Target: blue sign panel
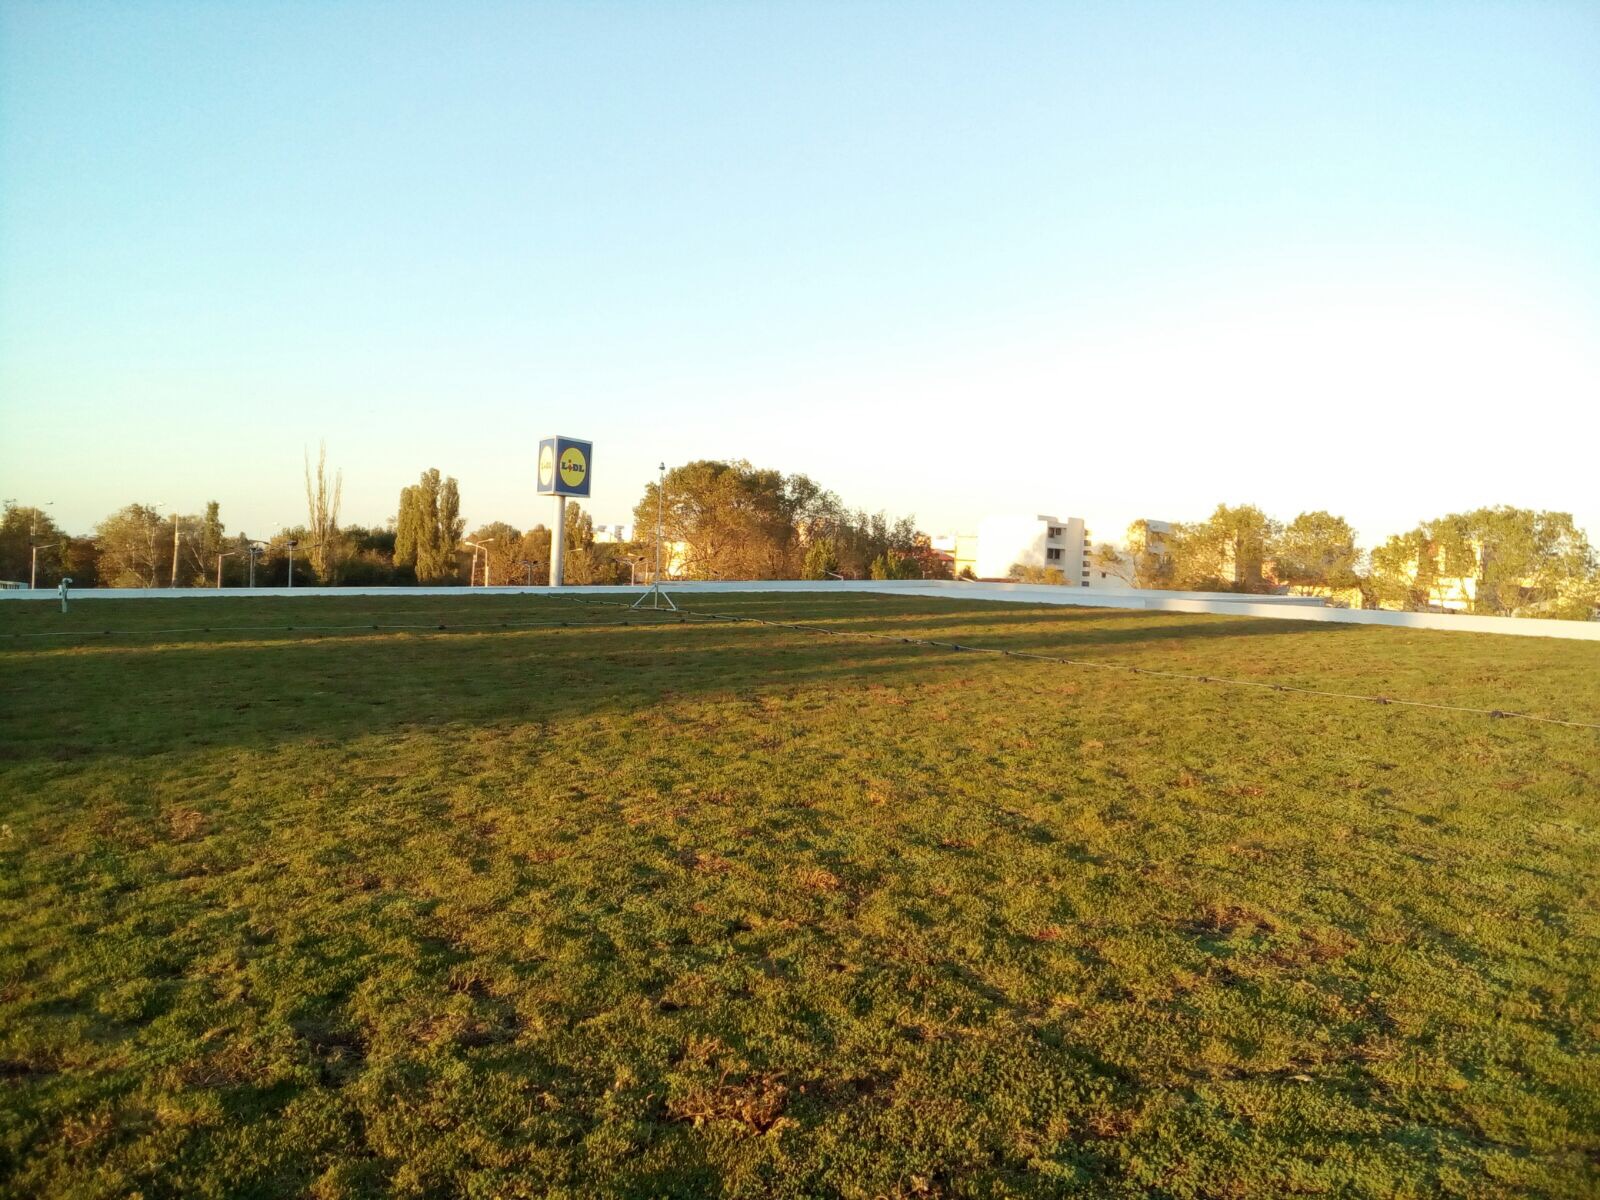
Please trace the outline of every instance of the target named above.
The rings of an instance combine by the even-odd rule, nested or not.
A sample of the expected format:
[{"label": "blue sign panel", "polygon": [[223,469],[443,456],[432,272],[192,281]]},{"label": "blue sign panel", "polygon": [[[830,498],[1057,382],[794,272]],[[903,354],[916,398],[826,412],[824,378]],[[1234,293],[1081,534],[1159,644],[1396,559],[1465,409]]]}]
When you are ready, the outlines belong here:
[{"label": "blue sign panel", "polygon": [[592,458],[592,442],[558,436],[540,440],[536,490],[540,494],[587,498],[590,494],[590,481]]}]

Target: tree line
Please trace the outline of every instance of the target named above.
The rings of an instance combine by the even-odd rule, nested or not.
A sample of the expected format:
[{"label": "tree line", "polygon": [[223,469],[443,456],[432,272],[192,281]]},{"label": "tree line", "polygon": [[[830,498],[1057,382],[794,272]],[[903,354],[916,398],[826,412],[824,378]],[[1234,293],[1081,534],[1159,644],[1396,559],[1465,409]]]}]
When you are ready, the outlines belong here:
[{"label": "tree line", "polygon": [[1303,513],[1284,525],[1253,505],[1219,506],[1205,521],[1161,527],[1144,520],[1130,525],[1121,548],[1103,544],[1094,550],[1091,563],[1135,587],[1254,593],[1287,592],[1329,596],[1353,606],[1421,611],[1455,605],[1476,614],[1591,619],[1600,607],[1600,559],[1570,514],[1501,506],[1445,515],[1390,537],[1367,553],[1358,546],[1354,530],[1344,518],[1322,511]]},{"label": "tree line", "polygon": [[[1166,525],[1141,520],[1130,526],[1120,547],[1102,543],[1091,552],[1090,565],[1134,587],[1255,593],[1288,591],[1324,595],[1353,606],[1422,610],[1450,605],[1485,614],[1590,618],[1600,609],[1600,566],[1585,534],[1568,514],[1499,506],[1440,516],[1363,552],[1348,521],[1325,511],[1307,512],[1281,524],[1253,505],[1220,506],[1204,521]],[[321,453],[305,463],[306,521],[259,539],[227,531],[215,500],[196,513],[161,512],[153,505],[131,504],[103,519],[89,537],[66,534],[43,509],[7,502],[0,517],[0,579],[28,582],[36,549],[40,586],[69,575],[79,587],[283,586],[316,584],[381,586],[548,583],[551,533],[542,523],[525,530],[500,520],[466,531],[458,481],[431,467],[399,492],[396,514],[383,528],[340,524],[342,478]],[[852,509],[815,480],[740,461],[696,460],[666,471],[664,492],[651,480],[634,508],[633,541],[598,540],[591,517],[576,502],[566,505],[566,582],[579,585],[628,583],[653,578],[658,500],[667,577],[683,579],[949,578],[950,558],[937,552],[912,518]],[[1014,571],[1017,577],[1068,583],[1058,570],[1037,568]]]},{"label": "tree line", "polygon": [[[7,502],[0,520],[0,579],[29,582],[35,547],[40,587],[70,575],[77,587],[285,586],[330,585],[362,586],[547,584],[552,531],[540,523],[525,531],[501,520],[466,529],[458,481],[431,467],[399,492],[396,515],[382,527],[340,524],[342,476],[329,471],[325,451],[305,464],[306,521],[259,539],[225,529],[218,502],[209,502],[200,513],[165,511],[135,502],[108,516],[87,536],[67,535],[42,508]],[[837,495],[808,478],[736,462],[700,460],[667,471],[661,517],[666,575],[684,579],[869,578],[948,577],[948,565],[911,519],[847,508]],[[653,577],[658,485],[652,480],[634,509],[636,538],[627,542],[597,540],[592,517],[575,501],[566,505],[565,582],[578,585],[628,583]]]}]

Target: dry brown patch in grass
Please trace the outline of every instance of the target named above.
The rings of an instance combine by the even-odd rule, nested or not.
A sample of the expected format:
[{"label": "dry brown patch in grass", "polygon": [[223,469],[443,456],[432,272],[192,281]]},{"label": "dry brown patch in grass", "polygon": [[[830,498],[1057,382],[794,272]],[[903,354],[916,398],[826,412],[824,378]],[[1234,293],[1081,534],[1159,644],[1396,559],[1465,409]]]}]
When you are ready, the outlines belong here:
[{"label": "dry brown patch in grass", "polygon": [[836,874],[822,867],[809,867],[795,871],[795,880],[800,886],[809,890],[821,892],[835,892],[842,886],[842,881]]},{"label": "dry brown patch in grass", "polygon": [[1314,963],[1323,964],[1336,961],[1357,949],[1360,944],[1354,937],[1335,927],[1321,927],[1300,930],[1298,934],[1299,944],[1279,948],[1270,956],[1274,962],[1283,966],[1302,966]]},{"label": "dry brown patch in grass", "polygon": [[187,808],[177,808],[168,812],[167,819],[173,842],[185,842],[193,840],[204,832],[206,825],[205,815],[196,810]]},{"label": "dry brown patch in grass", "polygon": [[690,870],[707,874],[724,874],[734,865],[730,860],[714,852],[700,850],[684,851],[679,857],[681,864]]},{"label": "dry brown patch in grass", "polygon": [[1232,902],[1213,902],[1202,907],[1190,923],[1190,928],[1197,932],[1216,935],[1251,934],[1262,932],[1271,933],[1279,927],[1276,919],[1264,911],[1247,904]]},{"label": "dry brown patch in grass", "polygon": [[1107,1109],[1097,1112],[1088,1118],[1085,1124],[1088,1132],[1096,1139],[1107,1140],[1116,1140],[1125,1137],[1132,1129],[1135,1122],[1134,1114],[1128,1111],[1117,1109]]},{"label": "dry brown patch in grass", "polygon": [[754,1074],[734,1083],[724,1079],[714,1085],[694,1088],[683,1095],[667,1100],[666,1109],[669,1119],[691,1123],[697,1127],[708,1121],[733,1121],[757,1133],[765,1133],[779,1121],[788,1103],[789,1089],[783,1082],[781,1072]]},{"label": "dry brown patch in grass", "polygon": [[1031,936],[1035,941],[1047,943],[1058,942],[1064,935],[1064,930],[1057,924],[1047,924],[1034,930]]}]

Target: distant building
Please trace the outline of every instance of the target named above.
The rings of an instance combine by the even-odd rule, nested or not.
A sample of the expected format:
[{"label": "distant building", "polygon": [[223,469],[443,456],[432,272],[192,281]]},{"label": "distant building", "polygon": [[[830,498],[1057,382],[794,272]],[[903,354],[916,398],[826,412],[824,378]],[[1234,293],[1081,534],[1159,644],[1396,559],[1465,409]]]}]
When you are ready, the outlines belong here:
[{"label": "distant building", "polygon": [[986,518],[980,522],[977,538],[976,573],[982,579],[1006,579],[1018,568],[1037,568],[1060,571],[1067,586],[1092,586],[1089,533],[1083,518],[1040,514],[1035,516],[998,516]]},{"label": "distant building", "polygon": [[631,540],[629,528],[626,524],[598,525],[594,525],[594,539],[596,543],[624,543]]},{"label": "distant building", "polygon": [[970,570],[973,574],[977,574],[977,554],[978,536],[974,534],[945,534],[931,537],[930,542],[933,549],[948,557],[953,575],[959,576],[965,570]]},{"label": "distant building", "polygon": [[[1094,537],[1083,518],[1041,514],[1033,516],[997,516],[981,520],[976,538],[961,539],[975,544],[970,552],[976,576],[983,579],[1007,579],[1018,567],[1061,571],[1063,584],[1094,589],[1124,590],[1131,586],[1126,578],[1094,565]],[[1165,539],[1173,531],[1170,522],[1145,521],[1145,549],[1158,555],[1166,553]],[[963,556],[957,551],[957,573]]]}]

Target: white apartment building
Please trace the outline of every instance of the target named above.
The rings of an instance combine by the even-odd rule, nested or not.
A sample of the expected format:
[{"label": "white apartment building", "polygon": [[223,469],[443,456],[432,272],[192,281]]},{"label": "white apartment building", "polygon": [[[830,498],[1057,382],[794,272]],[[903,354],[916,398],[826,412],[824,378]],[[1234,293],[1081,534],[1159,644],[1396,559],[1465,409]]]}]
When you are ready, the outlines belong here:
[{"label": "white apartment building", "polygon": [[1017,566],[1061,570],[1066,583],[1073,586],[1092,586],[1094,572],[1089,561],[1091,532],[1082,518],[1041,514],[1034,516],[997,516],[986,518],[979,523],[976,573],[980,579],[1005,579]]},{"label": "white apartment building", "polygon": [[[995,516],[980,521],[977,541],[975,574],[981,579],[1005,579],[1016,566],[1061,570],[1065,585],[1122,591],[1130,587],[1126,580],[1093,565],[1092,557],[1095,541],[1083,518],[1041,514],[1033,516]],[[1149,521],[1150,548],[1160,554],[1164,537],[1172,528],[1167,522]]]}]

